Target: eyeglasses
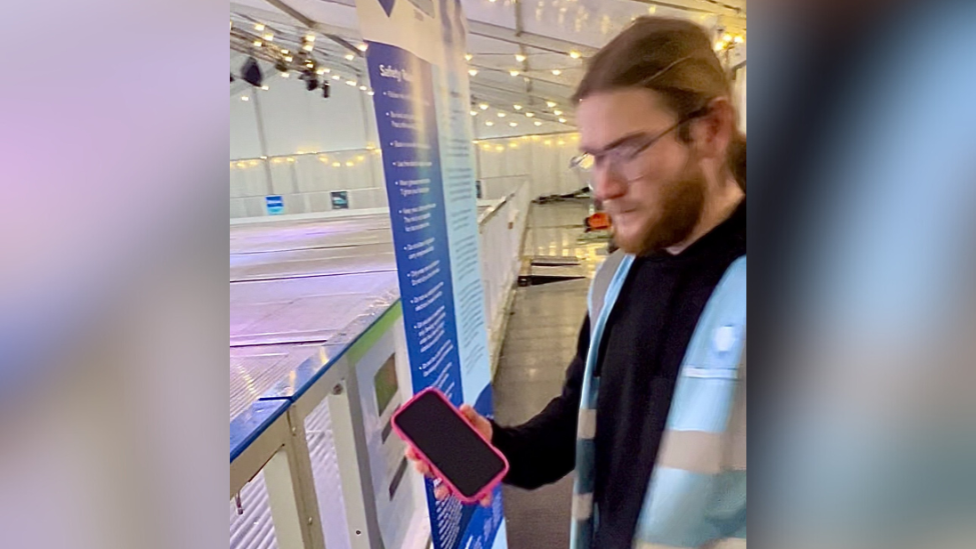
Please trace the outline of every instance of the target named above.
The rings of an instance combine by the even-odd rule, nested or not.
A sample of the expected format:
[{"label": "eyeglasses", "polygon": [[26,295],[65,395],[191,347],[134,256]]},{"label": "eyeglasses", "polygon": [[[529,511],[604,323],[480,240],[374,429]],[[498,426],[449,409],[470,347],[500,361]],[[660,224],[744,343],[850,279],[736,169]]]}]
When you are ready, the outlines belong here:
[{"label": "eyeglasses", "polygon": [[648,171],[638,159],[641,154],[668,134],[692,119],[701,116],[705,112],[699,111],[680,120],[665,130],[655,135],[644,135],[628,142],[598,153],[584,153],[573,157],[570,161],[570,168],[586,179],[587,184],[592,191],[595,187],[593,174],[596,168],[605,168],[608,173],[614,175],[619,180],[630,183],[643,177]]}]

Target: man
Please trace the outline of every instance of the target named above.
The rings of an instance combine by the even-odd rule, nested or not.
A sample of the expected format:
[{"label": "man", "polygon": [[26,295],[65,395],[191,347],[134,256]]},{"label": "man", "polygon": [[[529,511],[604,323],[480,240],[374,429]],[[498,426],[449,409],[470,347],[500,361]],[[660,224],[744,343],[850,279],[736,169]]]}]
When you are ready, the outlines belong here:
[{"label": "man", "polygon": [[[730,151],[744,154],[745,138],[736,131],[736,113],[730,101],[730,85],[705,31],[690,22],[641,17],[594,56],[575,96],[582,153],[573,164],[589,172],[594,193],[612,219],[614,243],[621,249],[606,260],[591,289],[590,313],[580,332],[577,354],[568,369],[564,390],[538,415],[520,427],[501,427],[464,406],[462,413],[509,458],[511,468],[505,483],[529,489],[557,481],[575,469],[573,548],[624,549],[634,547],[710,547],[728,543],[744,545],[745,493],[744,452],[744,356],[746,219],[744,185],[734,175],[744,169],[744,158],[732,158]],[[717,428],[681,427],[682,421],[709,416]]]}]

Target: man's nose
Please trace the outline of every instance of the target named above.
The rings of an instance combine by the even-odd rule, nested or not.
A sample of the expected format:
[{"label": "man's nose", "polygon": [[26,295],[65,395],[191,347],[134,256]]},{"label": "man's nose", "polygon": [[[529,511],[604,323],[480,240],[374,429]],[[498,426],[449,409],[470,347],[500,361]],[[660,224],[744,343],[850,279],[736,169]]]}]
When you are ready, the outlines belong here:
[{"label": "man's nose", "polygon": [[602,168],[593,170],[593,188],[595,198],[601,202],[621,197],[627,192],[627,183],[612,170]]}]

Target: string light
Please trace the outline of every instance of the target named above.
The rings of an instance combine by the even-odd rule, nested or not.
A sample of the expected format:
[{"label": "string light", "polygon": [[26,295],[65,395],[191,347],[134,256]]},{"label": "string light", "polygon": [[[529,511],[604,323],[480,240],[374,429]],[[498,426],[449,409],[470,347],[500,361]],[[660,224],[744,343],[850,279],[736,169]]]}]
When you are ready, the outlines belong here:
[{"label": "string light", "polygon": [[549,108],[555,107],[556,106],[556,102],[551,101],[547,101],[546,103]]},{"label": "string light", "polygon": [[362,52],[366,52],[368,48],[368,44],[364,43],[357,45],[357,49]]},{"label": "string light", "polygon": [[487,110],[489,107],[489,105],[485,103],[482,103],[478,105],[481,110]]},{"label": "string light", "polygon": [[341,165],[339,162],[333,162],[331,166],[337,168],[342,166]]},{"label": "string light", "polygon": [[259,88],[265,91],[268,91],[270,86],[264,85]]},{"label": "string light", "polygon": [[287,160],[290,163],[294,163],[296,161],[295,158],[292,157],[288,157]]},{"label": "string light", "polygon": [[736,44],[740,44],[744,43],[744,38],[740,35],[738,35],[734,37],[734,41]]},{"label": "string light", "polygon": [[287,62],[291,62],[293,61],[293,57],[289,55],[286,55],[284,58],[285,61]]},{"label": "string light", "polygon": [[289,50],[287,49],[282,49],[281,52],[284,55],[289,53]]},{"label": "string light", "polygon": [[348,161],[344,164],[348,167],[352,167],[354,164],[352,161]]},{"label": "string light", "polygon": [[259,48],[261,47],[263,43],[262,42],[261,40],[254,40],[253,42],[253,46]]},{"label": "string light", "polygon": [[346,83],[347,85],[355,87],[356,85],[357,84],[355,80],[347,80]]},{"label": "string light", "polygon": [[578,59],[582,56],[580,52],[574,51],[570,51],[569,54],[570,57],[574,59]]},{"label": "string light", "polygon": [[242,95],[241,98],[242,101],[249,101],[249,97],[246,95]]},{"label": "string light", "polygon": [[537,120],[537,121],[534,122],[534,125],[537,126],[537,127],[542,125],[542,122]]},{"label": "string light", "polygon": [[335,80],[340,80],[341,78],[341,76],[337,74],[335,75],[334,75],[331,77]]},{"label": "string light", "polygon": [[727,33],[725,34],[724,34],[722,39],[723,39],[724,42],[731,42],[733,39],[732,35]]},{"label": "string light", "polygon": [[509,73],[512,77],[515,77],[519,75],[520,74],[518,70],[510,70]]},{"label": "string light", "polygon": [[497,115],[500,118],[504,118],[506,115],[506,113],[504,112],[498,112]]},{"label": "string light", "polygon": [[485,122],[485,125],[490,127],[494,125],[494,122],[490,120],[489,120]]},{"label": "string light", "polygon": [[531,112],[526,112],[525,115],[526,117],[531,118],[535,116],[535,114]]},{"label": "string light", "polygon": [[478,74],[478,70],[474,69],[469,69],[468,72],[469,75],[472,76],[472,77],[477,75]]},{"label": "string light", "polygon": [[479,113],[475,110],[471,110],[470,112],[471,116],[475,116]]},{"label": "string light", "polygon": [[353,60],[355,56],[353,54],[349,53],[350,54],[346,54],[344,57],[347,61],[351,61]]},{"label": "string light", "polygon": [[465,56],[464,56],[466,61],[470,61],[473,59],[473,55],[471,54],[465,54]]},{"label": "string light", "polygon": [[558,76],[562,74],[562,71],[558,69],[554,69],[551,71],[553,75]]},{"label": "string light", "polygon": [[281,72],[280,75],[283,78],[289,78],[290,76],[291,75],[287,72]]},{"label": "string light", "polygon": [[264,30],[265,30],[265,25],[260,23],[256,23],[254,26],[254,30],[260,32]]},{"label": "string light", "polygon": [[516,127],[518,126],[517,122],[511,122],[509,123],[510,127]]},{"label": "string light", "polygon": [[302,47],[303,50],[307,52],[311,52],[314,48],[314,44],[310,43],[305,43]]},{"label": "string light", "polygon": [[364,85],[362,85],[358,88],[362,91],[367,91],[368,89],[368,87]]},{"label": "string light", "polygon": [[516,111],[520,111],[522,108],[522,106],[517,104],[513,105],[513,107]]},{"label": "string light", "polygon": [[373,96],[375,95],[375,92],[373,90],[369,90],[366,95]]},{"label": "string light", "polygon": [[558,119],[560,123],[564,124],[568,121],[565,118],[561,117]]},{"label": "string light", "polygon": [[271,33],[267,33],[263,35],[263,39],[268,42],[273,42],[275,36]]},{"label": "string light", "polygon": [[515,54],[515,58],[517,62],[523,62],[527,59],[525,55],[521,54]]},{"label": "string light", "polygon": [[329,72],[329,69],[322,67],[321,67],[316,70],[316,74],[320,75],[320,76],[325,74],[325,73]]},{"label": "string light", "polygon": [[304,40],[308,42],[314,42],[316,38],[315,34],[309,33],[304,36]]}]

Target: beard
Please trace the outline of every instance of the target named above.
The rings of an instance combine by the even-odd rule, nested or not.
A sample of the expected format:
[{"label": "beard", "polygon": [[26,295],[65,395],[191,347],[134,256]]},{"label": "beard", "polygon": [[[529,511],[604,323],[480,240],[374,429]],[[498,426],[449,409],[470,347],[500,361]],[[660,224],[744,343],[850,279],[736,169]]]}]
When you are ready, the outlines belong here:
[{"label": "beard", "polygon": [[655,253],[680,243],[688,239],[701,219],[704,210],[706,181],[701,169],[689,162],[676,179],[660,185],[660,195],[655,207],[655,211],[644,221],[637,234],[625,236],[615,231],[613,235],[613,242],[626,253],[640,256]]}]

